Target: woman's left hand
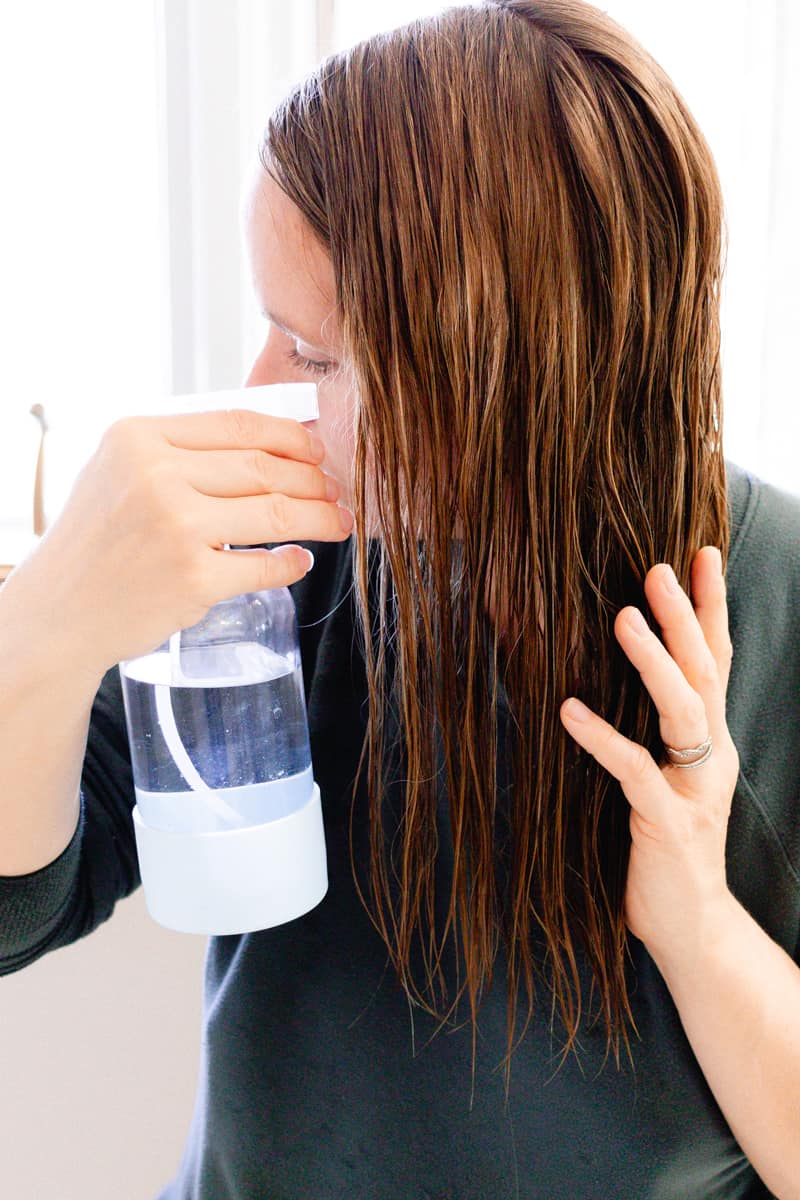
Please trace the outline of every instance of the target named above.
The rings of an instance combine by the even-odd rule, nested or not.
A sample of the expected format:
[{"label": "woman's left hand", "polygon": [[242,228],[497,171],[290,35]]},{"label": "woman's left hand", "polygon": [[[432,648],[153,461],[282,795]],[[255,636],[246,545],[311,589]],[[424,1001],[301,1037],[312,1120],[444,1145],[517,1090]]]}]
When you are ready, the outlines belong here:
[{"label": "woman's left hand", "polygon": [[566,699],[559,713],[569,734],[618,780],[631,806],[630,823],[632,841],[625,899],[625,918],[630,931],[643,942],[657,964],[693,955],[722,928],[731,898],[725,870],[726,832],[740,762],[725,720],[725,700],[732,655],[728,624],[725,583],[718,549],[709,545],[701,549],[693,560],[691,586],[695,607],[665,563],[651,568],[645,580],[645,595],[665,638],[662,645],[636,608],[621,609],[615,623],[615,636],[640,675],[659,712],[663,744],[677,750],[698,747],[711,735],[714,751],[705,762],[691,769],[656,763],[646,749],[626,738],[575,699]]}]

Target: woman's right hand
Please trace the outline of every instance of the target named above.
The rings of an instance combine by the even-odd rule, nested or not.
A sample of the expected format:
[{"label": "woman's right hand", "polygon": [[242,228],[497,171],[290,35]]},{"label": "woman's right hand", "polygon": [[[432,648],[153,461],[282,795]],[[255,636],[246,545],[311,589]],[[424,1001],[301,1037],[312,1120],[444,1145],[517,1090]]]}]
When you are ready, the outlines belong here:
[{"label": "woman's right hand", "polygon": [[337,506],[338,485],[318,467],[324,456],[322,444],[299,422],[242,409],[164,416],[127,417],[112,424],[79,474],[61,512],[31,554],[8,577],[1,593],[4,605],[17,597],[32,639],[49,632],[73,661],[98,679],[116,663],[152,651],[176,631],[197,624],[214,604],[242,593],[286,586],[302,578],[308,568],[308,554],[302,548],[223,550],[224,544],[242,546],[296,540],[343,541],[350,535],[353,516]]}]

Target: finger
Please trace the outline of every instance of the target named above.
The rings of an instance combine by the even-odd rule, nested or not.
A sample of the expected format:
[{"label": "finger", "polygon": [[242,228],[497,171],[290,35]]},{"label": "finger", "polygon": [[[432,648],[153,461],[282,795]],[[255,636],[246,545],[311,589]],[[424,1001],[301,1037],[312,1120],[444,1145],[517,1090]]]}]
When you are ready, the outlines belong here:
[{"label": "finger", "polygon": [[614,627],[615,634],[626,655],[636,668],[659,713],[659,729],[665,745],[678,749],[689,749],[700,745],[708,737],[710,730],[704,702],[700,694],[693,689],[686,677],[665,647],[647,625],[641,613],[636,608],[625,608],[618,614]]},{"label": "finger", "polygon": [[134,420],[151,422],[171,445],[193,450],[214,449],[243,449],[258,448],[280,456],[318,464],[324,457],[324,447],[320,439],[300,423],[290,418],[275,417],[242,408],[199,413],[175,414],[162,417],[138,417]]},{"label": "finger", "polygon": [[655,824],[662,824],[668,819],[670,803],[674,803],[673,793],[662,772],[644,747],[626,738],[596,714],[573,697],[563,703],[560,710],[561,720],[570,735],[607,770],[619,782],[626,797],[633,808],[646,820]]},{"label": "finger", "polygon": [[276,492],[261,496],[232,499],[219,499],[194,493],[194,506],[205,537],[211,537],[217,545],[258,546],[262,544],[301,541],[342,541],[351,533],[354,524],[352,512],[333,503],[294,498]]},{"label": "finger", "polygon": [[305,548],[289,545],[273,549],[261,548],[245,548],[234,550],[209,550],[207,562],[204,566],[205,577],[209,587],[209,594],[222,599],[259,591],[289,586],[305,576],[313,564],[313,553]]},{"label": "finger", "polygon": [[733,651],[729,631],[726,582],[722,569],[721,556],[717,547],[707,546],[701,549],[695,557],[692,564],[691,580],[692,594],[696,615],[717,666],[723,695],[727,692]]},{"label": "finger", "polygon": [[648,572],[644,586],[648,602],[661,630],[666,647],[690,685],[702,698],[707,716],[709,731],[716,742],[720,743],[727,734],[724,693],[716,663],[688,596],[680,587],[670,567],[666,564],[659,564]]},{"label": "finger", "polygon": [[175,448],[176,469],[200,493],[211,496],[230,498],[277,492],[297,498],[336,500],[340,493],[338,482],[315,466],[280,457],[259,449],[193,451]]}]

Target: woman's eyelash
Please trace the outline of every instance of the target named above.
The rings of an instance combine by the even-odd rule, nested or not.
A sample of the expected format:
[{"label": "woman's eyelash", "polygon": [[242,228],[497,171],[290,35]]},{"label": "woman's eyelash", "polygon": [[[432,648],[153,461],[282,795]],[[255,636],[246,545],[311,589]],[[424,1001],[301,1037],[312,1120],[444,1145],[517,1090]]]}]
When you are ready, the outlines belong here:
[{"label": "woman's eyelash", "polygon": [[331,366],[328,362],[320,361],[307,358],[299,353],[293,346],[287,353],[288,359],[295,365],[303,369],[319,375],[323,375],[327,374]]}]

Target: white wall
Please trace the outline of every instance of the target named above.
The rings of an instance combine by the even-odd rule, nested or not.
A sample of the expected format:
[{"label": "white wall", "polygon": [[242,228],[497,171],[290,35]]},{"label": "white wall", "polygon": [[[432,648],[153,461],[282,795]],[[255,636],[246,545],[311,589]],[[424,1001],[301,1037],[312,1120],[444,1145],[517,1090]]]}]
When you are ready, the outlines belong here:
[{"label": "white wall", "polygon": [[152,1200],[177,1170],[193,1107],[201,1034],[203,960],[207,939],[170,932],[153,923],[146,911],[141,888],[118,904],[111,918],[86,938],[47,955],[23,971],[0,978],[0,1196],[18,1200]]}]

